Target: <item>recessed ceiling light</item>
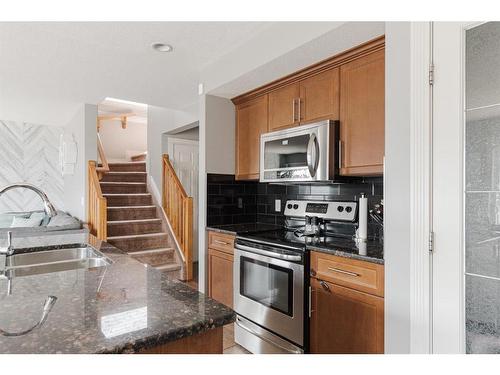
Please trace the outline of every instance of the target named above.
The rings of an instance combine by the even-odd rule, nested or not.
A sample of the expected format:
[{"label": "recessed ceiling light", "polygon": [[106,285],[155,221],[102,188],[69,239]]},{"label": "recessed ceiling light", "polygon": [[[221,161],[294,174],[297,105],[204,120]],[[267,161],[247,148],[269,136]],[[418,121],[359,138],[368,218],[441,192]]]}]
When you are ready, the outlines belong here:
[{"label": "recessed ceiling light", "polygon": [[171,45],[163,43],[153,43],[152,46],[152,48],[160,52],[169,52],[173,51],[173,47]]}]

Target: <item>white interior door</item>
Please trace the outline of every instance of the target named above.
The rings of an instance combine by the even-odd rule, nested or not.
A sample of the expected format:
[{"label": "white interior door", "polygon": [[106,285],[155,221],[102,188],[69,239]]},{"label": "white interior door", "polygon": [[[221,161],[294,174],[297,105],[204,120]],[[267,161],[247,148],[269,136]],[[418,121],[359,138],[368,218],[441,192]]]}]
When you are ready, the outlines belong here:
[{"label": "white interior door", "polygon": [[439,353],[500,353],[500,347],[500,23],[490,22],[481,24],[455,23],[436,23],[434,29],[434,61],[436,69],[434,90],[433,175],[433,227],[435,234],[435,251],[433,255],[432,293],[433,315],[433,351]]},{"label": "white interior door", "polygon": [[[198,141],[173,138],[169,137],[168,140],[168,153],[178,177],[187,193],[189,196],[193,197],[193,217],[198,218],[198,199],[199,143]],[[193,222],[193,261],[198,261],[198,220],[194,219]]]}]

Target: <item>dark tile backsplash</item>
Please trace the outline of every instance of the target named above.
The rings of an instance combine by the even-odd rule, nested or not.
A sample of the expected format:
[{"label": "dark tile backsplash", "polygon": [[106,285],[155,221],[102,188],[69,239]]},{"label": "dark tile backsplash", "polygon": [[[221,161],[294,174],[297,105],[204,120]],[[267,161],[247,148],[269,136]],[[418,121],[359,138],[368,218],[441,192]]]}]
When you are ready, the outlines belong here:
[{"label": "dark tile backsplash", "polygon": [[[207,174],[208,201],[207,226],[216,225],[257,222],[275,224],[284,224],[284,208],[287,200],[293,199],[304,200],[358,200],[361,193],[365,193],[369,200],[369,207],[383,199],[383,177],[367,178],[362,182],[354,183],[323,185],[314,184],[288,185],[273,184],[250,181],[235,181],[234,175]],[[275,211],[275,199],[281,199],[281,206],[280,211]]]}]

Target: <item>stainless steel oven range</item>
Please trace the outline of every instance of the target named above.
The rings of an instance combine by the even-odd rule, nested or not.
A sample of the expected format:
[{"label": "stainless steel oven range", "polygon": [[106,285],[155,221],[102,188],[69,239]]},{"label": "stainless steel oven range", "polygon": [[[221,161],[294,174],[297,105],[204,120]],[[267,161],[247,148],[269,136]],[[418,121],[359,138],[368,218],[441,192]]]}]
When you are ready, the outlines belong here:
[{"label": "stainless steel oven range", "polygon": [[278,245],[264,241],[243,239],[238,237],[235,242],[234,279],[234,308],[237,314],[237,318],[235,326],[235,341],[253,353],[295,353],[299,354],[304,352],[304,303],[305,253],[304,248],[284,245]]},{"label": "stainless steel oven range", "polygon": [[235,329],[235,341],[253,353],[303,353],[308,351],[308,327],[311,292],[309,286],[309,263],[307,247],[310,245],[323,246],[335,243],[345,249],[358,247],[352,239],[358,214],[358,204],[354,201],[314,201],[288,200],[285,207],[286,225],[281,228],[245,234],[236,238],[233,276],[234,280],[234,309],[237,314]]}]

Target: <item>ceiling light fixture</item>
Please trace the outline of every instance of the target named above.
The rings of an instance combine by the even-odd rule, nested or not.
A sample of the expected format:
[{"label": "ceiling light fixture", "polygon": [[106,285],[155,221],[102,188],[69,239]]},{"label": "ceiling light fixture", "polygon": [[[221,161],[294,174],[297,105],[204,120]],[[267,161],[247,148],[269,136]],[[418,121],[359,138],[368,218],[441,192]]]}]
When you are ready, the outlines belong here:
[{"label": "ceiling light fixture", "polygon": [[171,52],[173,51],[173,47],[171,45],[163,43],[153,43],[152,46],[153,49],[160,52]]}]

